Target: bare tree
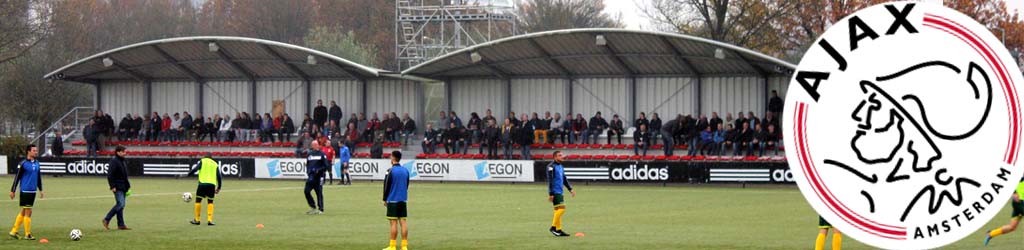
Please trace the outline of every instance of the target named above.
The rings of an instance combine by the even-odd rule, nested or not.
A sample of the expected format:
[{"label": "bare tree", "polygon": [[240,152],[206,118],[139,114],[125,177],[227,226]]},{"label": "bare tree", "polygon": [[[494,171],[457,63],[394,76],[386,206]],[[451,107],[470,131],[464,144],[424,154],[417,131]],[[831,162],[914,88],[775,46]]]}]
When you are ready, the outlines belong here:
[{"label": "bare tree", "polygon": [[0,65],[23,55],[30,49],[42,41],[45,37],[47,31],[50,26],[48,19],[52,13],[45,3],[40,0],[17,0],[13,1],[0,1],[0,36]]},{"label": "bare tree", "polygon": [[647,0],[639,4],[643,15],[651,21],[659,30],[695,35],[750,48],[774,55],[779,55],[782,50],[779,50],[782,38],[778,36],[781,20],[786,17],[793,14],[799,1],[781,0]]},{"label": "bare tree", "polygon": [[604,0],[526,0],[520,6],[518,10],[520,24],[519,25],[520,29],[526,32],[535,32],[560,29],[577,28],[620,28],[625,27],[619,16],[613,16],[603,12],[605,8]]}]

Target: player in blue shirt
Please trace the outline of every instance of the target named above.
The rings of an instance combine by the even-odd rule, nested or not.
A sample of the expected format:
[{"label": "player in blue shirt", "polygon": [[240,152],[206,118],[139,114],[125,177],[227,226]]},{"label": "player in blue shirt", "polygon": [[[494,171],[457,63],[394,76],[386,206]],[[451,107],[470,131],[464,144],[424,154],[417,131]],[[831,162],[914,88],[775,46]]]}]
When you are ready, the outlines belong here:
[{"label": "player in blue shirt", "polygon": [[340,164],[341,171],[339,171],[341,175],[340,178],[342,185],[351,185],[351,179],[348,173],[349,164],[351,157],[351,153],[349,147],[344,143],[340,143],[338,153],[338,157]]},{"label": "player in blue shirt", "polygon": [[[323,178],[325,173],[328,168],[332,167],[325,154],[321,151],[319,142],[313,141],[310,146],[311,150],[308,154],[306,167],[307,177],[306,183],[304,189],[304,194],[310,209],[306,214],[313,215],[323,214],[324,210],[323,191]],[[316,197],[315,203],[310,193],[311,191],[315,191]]]},{"label": "player in blue shirt", "polygon": [[402,156],[400,151],[393,151],[391,154],[391,162],[393,166],[389,169],[384,181],[383,202],[387,209],[386,216],[390,223],[390,239],[389,246],[382,250],[396,250],[397,224],[401,223],[402,235],[401,250],[408,250],[408,228],[406,220],[407,214],[407,209],[406,207],[410,175],[409,170],[399,164]]},{"label": "player in blue shirt", "polygon": [[555,151],[554,154],[555,161],[548,165],[549,195],[548,200],[554,205],[554,214],[552,224],[549,230],[554,236],[564,237],[571,236],[563,231],[562,232],[561,219],[565,212],[565,204],[563,194],[563,185],[567,188],[573,197],[575,197],[576,193],[572,188],[568,180],[565,175],[562,163],[564,159],[563,153],[559,151]]},{"label": "player in blue shirt", "polygon": [[[26,152],[27,159],[22,161],[18,166],[18,172],[12,185],[9,197],[13,200],[15,196],[15,190],[19,190],[20,204],[21,210],[17,216],[14,225],[9,234],[10,237],[16,239],[22,239],[18,234],[18,228],[24,224],[25,235],[24,239],[31,240],[36,240],[31,233],[31,217],[35,199],[36,193],[39,194],[40,199],[44,198],[43,185],[41,180],[40,167],[39,161],[36,158],[38,154],[38,148],[33,144],[26,146],[27,154]],[[20,190],[18,188],[20,183]]]}]

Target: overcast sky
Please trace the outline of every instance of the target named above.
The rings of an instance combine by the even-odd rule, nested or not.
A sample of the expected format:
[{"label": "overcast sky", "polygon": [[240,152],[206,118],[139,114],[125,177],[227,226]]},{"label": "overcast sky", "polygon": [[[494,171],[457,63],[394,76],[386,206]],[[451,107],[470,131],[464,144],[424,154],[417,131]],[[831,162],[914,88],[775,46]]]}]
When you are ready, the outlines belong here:
[{"label": "overcast sky", "polygon": [[[606,12],[613,15],[621,13],[622,19],[629,29],[633,29],[652,30],[651,26],[642,13],[636,2],[642,2],[645,0],[605,0],[606,8]],[[1015,10],[1019,12],[1024,16],[1024,0],[1003,0],[1008,3],[1008,6],[1011,12]]]}]

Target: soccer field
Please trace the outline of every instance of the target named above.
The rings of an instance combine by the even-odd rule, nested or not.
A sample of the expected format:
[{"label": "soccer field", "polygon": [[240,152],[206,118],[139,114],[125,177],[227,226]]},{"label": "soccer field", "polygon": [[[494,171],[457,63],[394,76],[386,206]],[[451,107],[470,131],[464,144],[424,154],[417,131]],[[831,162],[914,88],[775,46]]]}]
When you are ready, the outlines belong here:
[{"label": "soccer field", "polygon": [[[410,188],[410,249],[812,249],[817,230],[817,217],[794,186],[755,188],[696,186],[631,186],[574,184],[579,196],[567,199],[568,209],[564,219],[564,228],[567,233],[585,232],[585,237],[555,238],[548,233],[552,210],[543,184],[478,184],[414,182]],[[195,179],[133,179],[133,195],[127,201],[126,219],[132,231],[103,230],[100,220],[113,203],[104,178],[76,177],[55,178],[47,176],[44,180],[47,199],[37,200],[33,218],[33,232],[36,237],[50,239],[49,243],[4,238],[0,245],[4,249],[380,249],[386,246],[388,226],[381,201],[382,183],[357,182],[350,186],[325,186],[326,214],[308,215],[300,181],[225,180],[225,187],[216,199],[215,227],[190,225],[193,206],[181,200],[181,192],[195,192]],[[1020,231],[995,239],[987,249],[1020,249],[1024,244]],[[9,230],[17,210],[17,201],[4,199],[0,204],[0,226]],[[980,249],[984,232],[977,233],[953,245],[950,249]],[[1008,206],[985,228],[992,228],[1009,220]],[[844,237],[844,249],[871,249],[849,237]],[[83,240],[71,242],[67,234],[74,227],[84,232]],[[7,176],[0,183],[9,184],[12,178]],[[255,224],[264,224],[266,228],[256,229]]]}]

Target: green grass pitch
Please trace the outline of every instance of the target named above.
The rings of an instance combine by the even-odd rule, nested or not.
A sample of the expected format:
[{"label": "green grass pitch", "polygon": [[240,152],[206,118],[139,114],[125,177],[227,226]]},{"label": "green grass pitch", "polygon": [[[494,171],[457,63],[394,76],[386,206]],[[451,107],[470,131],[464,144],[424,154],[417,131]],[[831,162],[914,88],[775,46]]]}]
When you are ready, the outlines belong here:
[{"label": "green grass pitch", "polygon": [[[585,237],[555,238],[548,233],[552,211],[544,184],[482,184],[413,182],[410,192],[410,249],[812,249],[817,230],[817,217],[794,186],[751,188],[696,186],[636,186],[575,184],[579,196],[567,199],[568,209],[564,219],[564,228],[567,233],[585,232]],[[103,231],[100,220],[113,203],[104,178],[45,176],[46,199],[37,200],[33,218],[33,232],[36,237],[49,239],[50,243],[3,238],[0,242],[0,249],[380,249],[386,246],[388,228],[381,199],[381,182],[357,182],[352,186],[329,186],[325,188],[326,214],[314,216],[304,214],[308,209],[301,193],[302,181],[225,180],[225,187],[216,199],[215,227],[189,225],[194,206],[181,200],[181,192],[195,192],[195,179],[133,179],[133,195],[127,201],[126,219],[132,231]],[[996,239],[986,249],[1020,249],[1024,242],[1019,231]],[[0,201],[0,227],[10,229],[17,210],[17,199]],[[947,248],[954,249],[982,249],[983,230]],[[1008,221],[1008,206],[985,229],[991,229]],[[872,249],[848,237],[844,237],[844,249]],[[72,242],[67,235],[72,228],[80,228],[84,234],[82,241]],[[0,177],[0,183],[10,184],[12,177]],[[265,228],[257,229],[255,224],[264,224]]]}]

